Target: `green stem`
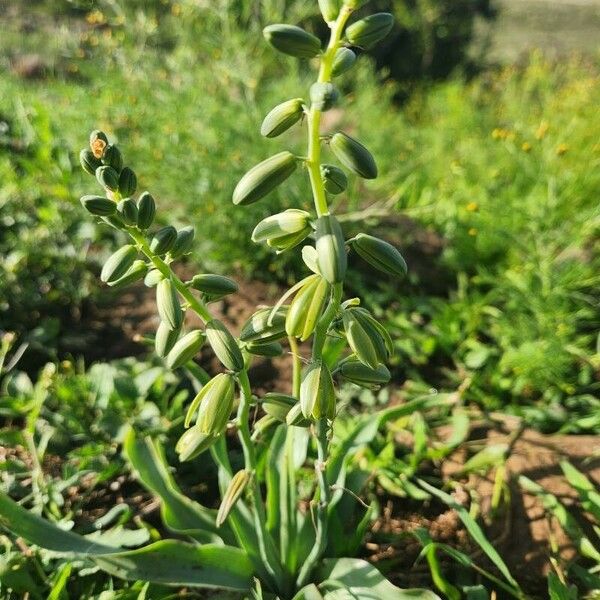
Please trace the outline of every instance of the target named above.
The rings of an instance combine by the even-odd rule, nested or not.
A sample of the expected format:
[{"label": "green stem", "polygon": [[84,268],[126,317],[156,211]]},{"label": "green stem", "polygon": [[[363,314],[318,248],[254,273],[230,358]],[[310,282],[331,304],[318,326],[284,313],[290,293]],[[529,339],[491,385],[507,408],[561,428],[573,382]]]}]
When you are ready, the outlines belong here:
[{"label": "green stem", "polygon": [[288,339],[290,347],[290,351],[292,355],[293,365],[292,395],[298,399],[300,394],[301,379],[302,363],[297,341],[295,337],[289,335]]},{"label": "green stem", "polygon": [[249,428],[249,414],[251,394],[251,388],[247,370],[245,369],[237,373],[241,391],[237,417],[238,434],[244,455],[245,468],[250,471],[252,475],[251,492],[256,531],[259,543],[259,549],[261,557],[267,569],[280,585],[285,585],[285,575],[280,562],[277,558],[273,542],[267,531],[265,509],[263,504],[261,491],[256,473],[256,458]]}]

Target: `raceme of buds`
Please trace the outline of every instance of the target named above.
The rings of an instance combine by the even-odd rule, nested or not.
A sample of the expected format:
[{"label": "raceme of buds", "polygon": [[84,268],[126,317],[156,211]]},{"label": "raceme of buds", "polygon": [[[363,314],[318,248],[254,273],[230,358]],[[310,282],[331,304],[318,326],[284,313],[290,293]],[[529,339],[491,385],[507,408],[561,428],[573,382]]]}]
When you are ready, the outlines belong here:
[{"label": "raceme of buds", "polygon": [[233,202],[237,205],[246,205],[251,204],[261,199],[273,190],[289,177],[295,170],[297,166],[297,160],[295,156],[288,151],[283,151],[271,157],[260,163],[247,172],[238,183],[233,193]]},{"label": "raceme of buds", "polygon": [[364,233],[359,233],[356,237],[349,241],[351,248],[362,258],[372,266],[381,271],[397,277],[401,277],[406,275],[408,270],[405,260],[397,249],[386,241]]},{"label": "raceme of buds", "polygon": [[239,471],[232,477],[226,490],[220,505],[216,519],[216,524],[218,528],[223,524],[248,484],[252,476],[249,470],[244,470]]},{"label": "raceme of buds", "polygon": [[317,37],[296,26],[281,24],[273,24],[264,28],[263,33],[266,40],[274,47],[281,52],[299,58],[312,58],[318,55],[321,50],[321,42]]},{"label": "raceme of buds", "polygon": [[188,428],[198,410],[196,425],[202,433],[213,434],[217,435],[223,432],[225,428],[233,407],[234,393],[234,379],[232,375],[227,373],[220,373],[206,383],[193,400],[187,412],[184,424]]},{"label": "raceme of buds", "polygon": [[319,419],[325,417],[332,419],[335,417],[335,393],[331,374],[326,364],[320,361],[316,361],[308,365],[303,371],[300,392],[300,403],[302,414],[307,418],[311,418]]},{"label": "raceme of buds", "polygon": [[235,339],[222,322],[216,319],[207,322],[205,331],[208,341],[217,357],[226,368],[237,373],[244,368],[244,360],[239,347]]},{"label": "raceme of buds", "polygon": [[301,119],[304,113],[304,100],[300,98],[296,98],[284,102],[276,106],[268,113],[264,119],[260,129],[261,135],[270,138],[274,138],[286,131]]},{"label": "raceme of buds", "polygon": [[344,133],[338,132],[331,137],[330,144],[330,148],[338,160],[346,167],[360,176],[365,179],[375,179],[378,174],[377,166],[373,157],[369,151],[361,143]]}]

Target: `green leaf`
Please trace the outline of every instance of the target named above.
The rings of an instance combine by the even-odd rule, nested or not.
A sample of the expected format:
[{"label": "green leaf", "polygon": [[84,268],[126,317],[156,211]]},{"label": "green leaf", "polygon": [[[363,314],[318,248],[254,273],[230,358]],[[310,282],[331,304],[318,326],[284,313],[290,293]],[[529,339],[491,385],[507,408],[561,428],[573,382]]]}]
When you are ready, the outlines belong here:
[{"label": "green leaf", "polygon": [[422,589],[400,589],[389,582],[377,569],[367,562],[360,559],[343,558],[339,559],[324,559],[316,576],[323,582],[319,586],[323,594],[324,600],[413,600],[440,600],[436,594],[430,591]]},{"label": "green leaf", "polygon": [[560,466],[567,480],[572,487],[575,488],[579,495],[580,501],[584,509],[593,515],[600,523],[600,493],[595,485],[582,473],[567,461],[561,461]]},{"label": "green leaf", "polygon": [[456,511],[468,532],[511,585],[520,591],[520,587],[510,572],[506,564],[495,549],[487,539],[482,529],[465,508],[454,500],[450,495],[420,479],[417,481],[423,488],[441,500]]},{"label": "green leaf", "polygon": [[184,533],[202,543],[224,543],[219,534],[215,523],[216,512],[210,510],[191,500],[182,494],[168,470],[168,466],[158,443],[153,441],[149,438],[142,440],[137,439],[132,428],[128,430],[124,442],[124,450],[126,455],[141,483],[150,491],[160,498],[162,519],[170,530],[177,533]]},{"label": "green leaf", "polygon": [[476,472],[486,472],[490,469],[504,464],[505,458],[509,448],[508,444],[502,443],[492,444],[487,446],[470,458],[464,465],[460,472],[466,474]]},{"label": "green leaf", "polygon": [[72,532],[62,530],[51,523],[26,510],[4,494],[0,492],[0,523],[15,534],[38,546],[63,554],[88,557],[95,561],[102,569],[118,577],[135,580],[139,579],[169,585],[203,587],[213,587],[243,591],[247,591],[251,588],[252,564],[244,552],[234,547],[207,544],[199,546],[173,540],[160,541],[140,549],[126,551],[96,543]]},{"label": "green leaf", "polygon": [[303,588],[294,596],[292,600],[324,600],[324,598],[315,584],[309,584]]},{"label": "green leaf", "polygon": [[65,600],[69,598],[66,588],[67,583],[71,573],[72,567],[71,563],[66,563],[61,566],[56,575],[54,583],[48,596],[48,600]]},{"label": "green leaf", "polygon": [[563,583],[555,573],[550,573],[548,576],[548,589],[550,600],[577,600],[578,596],[577,590],[575,586],[568,586]]}]

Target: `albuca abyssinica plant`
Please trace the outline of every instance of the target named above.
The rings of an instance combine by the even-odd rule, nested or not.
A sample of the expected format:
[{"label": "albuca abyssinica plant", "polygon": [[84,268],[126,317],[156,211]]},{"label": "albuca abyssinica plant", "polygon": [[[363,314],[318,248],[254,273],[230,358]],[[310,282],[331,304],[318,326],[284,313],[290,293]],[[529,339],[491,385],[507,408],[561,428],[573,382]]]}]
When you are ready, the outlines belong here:
[{"label": "albuca abyssinica plant", "polygon": [[[237,339],[209,309],[210,303],[238,289],[231,279],[213,274],[200,274],[184,282],[172,270],[173,262],[190,251],[195,229],[166,226],[150,233],[157,207],[153,196],[145,191],[134,200],[137,184],[135,172],[123,163],[122,154],[101,130],[91,133],[89,148],[81,151],[81,165],[103,187],[104,195],[83,196],[82,206],[101,221],[129,235],[130,241],[107,260],[100,275],[103,282],[116,288],[142,279],[155,290],[160,323],[155,338],[156,351],[172,370],[188,364],[207,343],[224,368],[201,387],[184,415],[185,431],[175,447],[181,461],[190,460],[208,451],[218,466],[221,497],[219,511],[213,511],[184,496],[174,482],[157,441],[137,439],[131,431],[125,442],[126,454],[141,481],[160,498],[165,527],[180,535],[136,550],[114,548],[59,529],[27,511],[4,496],[0,496],[0,513],[6,525],[30,541],[58,552],[84,554],[113,575],[170,584],[236,590],[256,598],[359,598],[386,599],[405,598],[407,592],[394,586],[367,562],[343,555],[357,551],[371,515],[367,509],[356,522],[344,512],[342,495],[358,506],[347,480],[346,457],[368,438],[370,428],[362,427],[332,444],[332,426],[337,415],[336,381],[342,379],[366,388],[379,388],[391,379],[385,363],[393,348],[388,332],[356,298],[343,300],[348,250],[355,252],[375,269],[402,278],[408,268],[399,252],[386,242],[363,232],[349,240],[329,205],[330,195],[343,193],[349,173],[370,180],[377,176],[376,162],[365,146],[345,132],[321,133],[322,114],[338,103],[339,93],[332,80],[353,66],[356,57],[351,47],[372,46],[385,36],[393,23],[390,14],[372,15],[345,26],[361,0],[319,0],[319,7],[331,31],[325,48],[319,39],[295,25],[275,24],[263,29],[267,42],[285,54],[319,63],[318,78],[309,91],[309,99],[287,99],[266,115],[260,131],[270,139],[301,123],[307,126],[308,142],[306,156],[283,149],[249,170],[234,188],[233,203],[240,208],[258,201],[294,174],[309,174],[315,208],[292,208],[264,219],[253,228],[252,239],[282,252],[300,248],[309,274],[286,292],[276,306],[258,309],[245,323]],[[294,361],[290,394],[271,393],[254,398],[248,373],[254,356],[275,356],[282,353],[285,342]],[[310,458],[314,459],[314,495],[310,510],[301,510],[298,500],[298,471]],[[234,473],[227,450],[226,430],[235,426],[243,452],[244,467]],[[195,312],[204,328],[184,331],[185,313]],[[258,403],[265,415],[251,429],[250,409]],[[340,166],[323,163],[322,152],[327,145]],[[410,598],[436,598],[431,592],[411,589]],[[266,445],[266,468],[258,472],[257,457]],[[312,339],[310,352],[301,349],[300,344]],[[349,351],[336,351],[344,339]]]}]

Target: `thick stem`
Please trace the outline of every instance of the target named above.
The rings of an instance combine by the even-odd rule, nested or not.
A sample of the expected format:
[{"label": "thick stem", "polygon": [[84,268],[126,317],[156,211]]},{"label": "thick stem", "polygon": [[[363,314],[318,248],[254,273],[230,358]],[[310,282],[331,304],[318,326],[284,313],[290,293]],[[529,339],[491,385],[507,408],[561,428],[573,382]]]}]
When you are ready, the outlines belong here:
[{"label": "thick stem", "polygon": [[296,338],[289,335],[288,339],[293,362],[292,395],[298,399],[300,394],[302,364],[302,362]]}]

